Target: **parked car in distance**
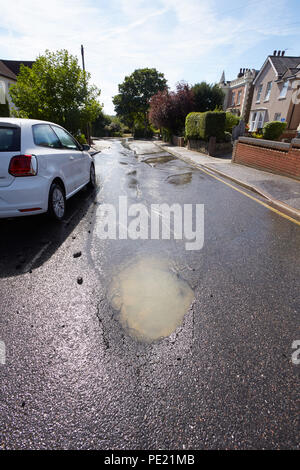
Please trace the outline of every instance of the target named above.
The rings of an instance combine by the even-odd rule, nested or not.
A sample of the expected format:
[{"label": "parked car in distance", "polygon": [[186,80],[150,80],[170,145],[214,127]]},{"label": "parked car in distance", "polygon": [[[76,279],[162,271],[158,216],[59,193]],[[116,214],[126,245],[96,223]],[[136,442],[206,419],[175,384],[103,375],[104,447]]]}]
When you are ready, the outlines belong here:
[{"label": "parked car in distance", "polygon": [[85,186],[95,187],[96,183],[94,159],[88,152],[89,146],[79,144],[72,135],[59,125],[46,121],[12,118],[0,118],[0,218],[15,217],[42,213],[47,212],[58,220],[62,220],[66,210],[66,201]]}]

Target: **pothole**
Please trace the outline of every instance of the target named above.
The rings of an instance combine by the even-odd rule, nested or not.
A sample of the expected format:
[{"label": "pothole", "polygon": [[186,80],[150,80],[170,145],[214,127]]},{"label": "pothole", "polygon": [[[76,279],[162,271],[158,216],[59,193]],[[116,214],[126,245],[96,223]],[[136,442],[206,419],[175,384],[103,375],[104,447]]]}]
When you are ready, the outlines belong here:
[{"label": "pothole", "polygon": [[184,185],[190,183],[192,180],[192,172],[188,172],[186,173],[174,175],[171,175],[167,177],[167,182],[174,185]]},{"label": "pothole", "polygon": [[175,331],[177,327],[181,325],[184,316],[188,311],[194,297],[193,291],[186,282],[171,271],[168,261],[150,257],[144,257],[136,260],[122,269],[113,279],[109,289],[109,300],[112,306],[118,313],[119,320],[124,329],[131,335],[142,341],[150,342],[168,336]]},{"label": "pothole", "polygon": [[168,162],[176,159],[177,158],[169,154],[163,154],[161,155],[154,155],[150,157],[146,158],[143,158],[141,161],[148,164],[152,166],[159,164],[167,163]]}]

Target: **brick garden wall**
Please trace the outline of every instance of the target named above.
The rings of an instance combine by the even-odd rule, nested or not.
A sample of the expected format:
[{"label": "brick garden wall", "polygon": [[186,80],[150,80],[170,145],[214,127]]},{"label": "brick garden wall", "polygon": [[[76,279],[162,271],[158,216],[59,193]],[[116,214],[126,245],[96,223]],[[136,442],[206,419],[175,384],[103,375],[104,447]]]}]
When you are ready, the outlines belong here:
[{"label": "brick garden wall", "polygon": [[233,154],[233,162],[249,166],[271,172],[295,178],[300,180],[300,139],[294,139],[290,144],[286,143],[261,140],[250,138],[242,137],[236,142]]},{"label": "brick garden wall", "polygon": [[171,142],[173,145],[181,147],[184,147],[184,137],[172,135]]}]

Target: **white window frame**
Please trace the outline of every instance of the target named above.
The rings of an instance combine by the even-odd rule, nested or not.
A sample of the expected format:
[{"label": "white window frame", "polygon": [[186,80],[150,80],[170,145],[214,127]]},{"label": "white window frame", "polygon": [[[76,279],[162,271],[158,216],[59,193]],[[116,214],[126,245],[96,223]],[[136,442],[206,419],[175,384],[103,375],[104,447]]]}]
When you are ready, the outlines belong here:
[{"label": "white window frame", "polygon": [[271,81],[270,80],[267,84],[266,92],[264,101],[266,102],[269,101],[272,89],[273,82]]},{"label": "white window frame", "polygon": [[[251,115],[250,124],[250,132],[255,132],[259,129],[257,128],[263,128],[264,123],[265,119],[265,115],[266,111],[264,110],[254,110],[256,111],[252,111]],[[260,126],[258,125],[261,124]]]},{"label": "white window frame", "polygon": [[235,92],[232,92],[232,95],[231,106],[235,106]]},{"label": "white window frame", "polygon": [[289,80],[288,80],[284,82],[278,98],[279,99],[284,99],[286,98],[289,86]]},{"label": "white window frame", "polygon": [[257,123],[257,129],[262,129],[264,124],[265,111],[264,113],[264,111],[260,111],[258,112]]},{"label": "white window frame", "polygon": [[257,112],[255,111],[254,110],[251,114],[250,125],[250,132],[253,132],[255,127],[255,124],[257,116]]},{"label": "white window frame", "polygon": [[241,103],[241,99],[242,93],[241,89],[238,93],[237,98],[237,105],[240,105]]},{"label": "white window frame", "polygon": [[260,84],[258,88],[256,100],[256,103],[260,103],[262,91],[263,89],[263,84]]}]

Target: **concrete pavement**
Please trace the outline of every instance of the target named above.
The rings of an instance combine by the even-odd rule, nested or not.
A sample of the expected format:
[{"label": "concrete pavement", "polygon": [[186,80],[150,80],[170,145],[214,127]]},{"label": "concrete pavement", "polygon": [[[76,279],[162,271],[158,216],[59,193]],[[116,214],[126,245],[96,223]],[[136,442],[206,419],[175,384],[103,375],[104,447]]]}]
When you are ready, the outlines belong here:
[{"label": "concrete pavement", "polygon": [[287,177],[270,173],[234,163],[228,158],[213,157],[189,150],[183,147],[172,146],[161,141],[155,143],[160,148],[187,162],[197,166],[199,165],[206,168],[239,184],[261,195],[267,199],[280,210],[294,217],[300,218],[300,182]]}]

